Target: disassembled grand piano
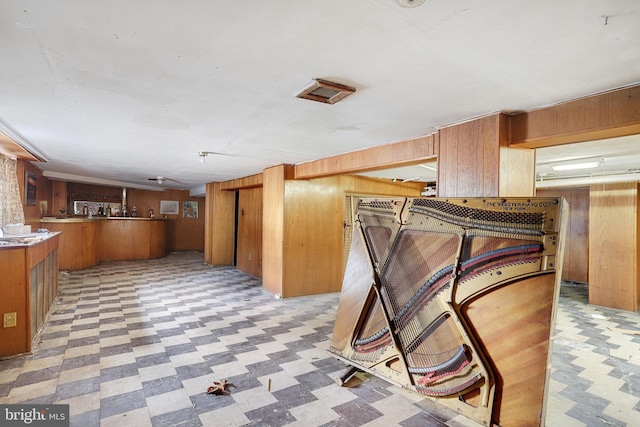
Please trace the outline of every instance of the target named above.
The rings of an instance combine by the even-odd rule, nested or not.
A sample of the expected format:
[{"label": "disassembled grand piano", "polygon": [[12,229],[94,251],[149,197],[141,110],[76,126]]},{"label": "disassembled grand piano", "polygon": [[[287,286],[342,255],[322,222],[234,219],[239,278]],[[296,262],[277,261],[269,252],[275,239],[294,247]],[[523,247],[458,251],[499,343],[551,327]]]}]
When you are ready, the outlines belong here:
[{"label": "disassembled grand piano", "polygon": [[349,196],[345,216],[345,249],[348,253],[343,284],[330,349],[333,354],[353,366],[428,397],[484,425],[513,426],[539,426],[544,424],[550,360],[550,339],[553,331],[561,272],[563,232],[567,208],[562,198],[476,198],[460,199],[416,198],[364,198]]}]

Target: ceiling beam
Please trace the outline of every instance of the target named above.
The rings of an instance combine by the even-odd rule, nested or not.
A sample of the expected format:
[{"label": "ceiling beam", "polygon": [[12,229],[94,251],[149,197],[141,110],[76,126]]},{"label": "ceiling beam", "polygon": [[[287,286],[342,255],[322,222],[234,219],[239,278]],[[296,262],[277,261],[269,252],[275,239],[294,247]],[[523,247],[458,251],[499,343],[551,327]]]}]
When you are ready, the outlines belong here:
[{"label": "ceiling beam", "polygon": [[538,148],[631,135],[640,134],[640,85],[632,86],[606,92],[548,107],[516,114],[511,116],[511,147]]},{"label": "ceiling beam", "polygon": [[437,155],[436,133],[424,136],[410,139],[351,152],[295,165],[295,179],[306,179],[346,174],[352,174],[374,170],[411,165],[435,159]]}]

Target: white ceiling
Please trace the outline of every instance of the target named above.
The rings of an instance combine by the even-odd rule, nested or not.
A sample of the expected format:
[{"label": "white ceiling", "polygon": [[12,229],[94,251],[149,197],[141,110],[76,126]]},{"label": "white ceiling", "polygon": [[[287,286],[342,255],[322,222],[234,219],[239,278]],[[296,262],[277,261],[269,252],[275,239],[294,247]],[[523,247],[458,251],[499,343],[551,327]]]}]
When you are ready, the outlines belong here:
[{"label": "white ceiling", "polygon": [[[73,0],[4,0],[0,2],[0,121],[49,161],[37,165],[47,173],[143,186],[154,185],[148,178],[162,176],[180,181],[167,181],[164,186],[186,188],[251,175],[277,164],[303,162],[431,133],[439,127],[494,112],[527,110],[640,82],[640,3],[636,0],[429,0],[414,8],[401,7],[396,0],[271,0],[267,1]],[[333,106],[300,99],[293,96],[316,77],[354,86],[357,92]],[[199,163],[198,151],[213,151],[227,154],[209,156],[206,163]],[[548,162],[554,158],[541,153],[538,160]],[[639,152],[639,142],[629,150]],[[580,156],[582,148],[569,151]]]}]

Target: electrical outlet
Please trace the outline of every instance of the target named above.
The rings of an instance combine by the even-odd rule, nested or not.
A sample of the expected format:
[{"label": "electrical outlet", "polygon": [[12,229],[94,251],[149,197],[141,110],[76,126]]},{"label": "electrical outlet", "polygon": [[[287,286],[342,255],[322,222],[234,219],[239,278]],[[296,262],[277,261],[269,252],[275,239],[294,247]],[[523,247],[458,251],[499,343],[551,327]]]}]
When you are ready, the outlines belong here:
[{"label": "electrical outlet", "polygon": [[17,314],[16,312],[13,312],[9,313],[4,313],[3,316],[3,328],[16,327],[17,323]]}]

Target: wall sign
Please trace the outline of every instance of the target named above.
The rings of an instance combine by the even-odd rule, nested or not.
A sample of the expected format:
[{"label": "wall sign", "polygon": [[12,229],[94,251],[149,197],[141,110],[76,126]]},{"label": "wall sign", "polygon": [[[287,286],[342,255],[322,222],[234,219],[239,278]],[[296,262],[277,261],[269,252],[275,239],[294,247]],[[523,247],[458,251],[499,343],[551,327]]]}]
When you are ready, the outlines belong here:
[{"label": "wall sign", "polygon": [[163,214],[179,214],[179,202],[177,201],[171,201],[161,200],[160,203],[160,213]]},{"label": "wall sign", "polygon": [[196,201],[186,201],[184,202],[183,203],[183,217],[188,218],[198,218],[198,202]]},{"label": "wall sign", "polygon": [[27,170],[25,173],[25,205],[30,206],[36,206],[37,179],[36,174]]}]

